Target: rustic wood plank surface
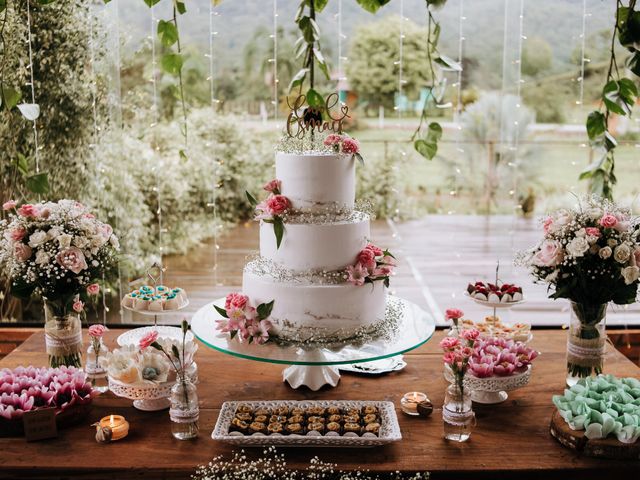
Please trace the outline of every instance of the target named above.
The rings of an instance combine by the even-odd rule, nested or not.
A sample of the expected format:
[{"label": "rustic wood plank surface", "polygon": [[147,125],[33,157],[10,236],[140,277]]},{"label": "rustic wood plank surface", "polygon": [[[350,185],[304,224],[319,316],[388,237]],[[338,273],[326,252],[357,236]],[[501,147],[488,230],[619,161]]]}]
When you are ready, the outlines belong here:
[{"label": "rustic wood plank surface", "polygon": [[[315,454],[345,470],[366,468],[376,472],[411,471],[431,471],[434,478],[513,478],[536,474],[549,478],[576,478],[593,478],[608,474],[637,473],[640,462],[584,458],[558,444],[549,434],[549,420],[553,411],[551,395],[562,392],[564,387],[564,352],[566,339],[564,331],[536,331],[532,345],[543,353],[535,363],[532,381],[527,387],[511,393],[507,402],[494,406],[475,405],[478,424],[469,442],[461,445],[444,441],[441,413],[445,385],[438,343],[444,332],[438,332],[430,342],[405,357],[409,365],[402,371],[379,377],[344,374],[337,388],[312,392],[308,390],[292,390],[281,382],[282,366],[247,361],[218,353],[201,345],[196,358],[200,372],[201,433],[197,440],[182,442],[171,438],[168,412],[141,412],[134,409],[129,400],[117,398],[108,393],[96,399],[90,416],[85,424],[62,431],[58,439],[29,443],[20,438],[0,439],[0,478],[106,478],[188,478],[197,465],[208,463],[216,455],[231,456],[232,448],[209,438],[221,405],[226,400],[292,399],[372,399],[393,401],[396,405],[403,437],[400,443],[372,450],[286,449],[287,462],[293,468],[304,468]],[[131,423],[131,434],[127,439],[107,445],[97,444],[89,424],[110,413],[123,414]],[[38,332],[0,362],[1,368],[32,364],[41,366],[45,361],[43,334]],[[427,419],[407,417],[399,410],[399,399],[404,392],[418,389],[427,392],[437,410]],[[640,369],[609,345],[604,370],[622,376],[640,376]],[[111,347],[120,331],[111,330],[106,339]],[[248,449],[248,457],[261,455],[261,449]]]}]

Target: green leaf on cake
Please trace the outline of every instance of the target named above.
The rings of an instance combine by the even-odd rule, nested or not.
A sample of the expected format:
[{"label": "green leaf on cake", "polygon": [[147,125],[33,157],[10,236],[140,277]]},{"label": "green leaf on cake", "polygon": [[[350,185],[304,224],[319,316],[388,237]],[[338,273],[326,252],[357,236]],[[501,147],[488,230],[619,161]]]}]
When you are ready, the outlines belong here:
[{"label": "green leaf on cake", "polygon": [[390,280],[388,276],[386,278],[385,276],[383,283],[385,287],[389,288],[390,286]]},{"label": "green leaf on cake", "polygon": [[225,309],[222,308],[215,305],[214,306],[214,307],[218,313],[224,317],[224,318],[228,318],[228,316]]},{"label": "green leaf on cake", "polygon": [[356,153],[352,156],[354,156],[363,167],[364,165],[364,160],[361,154],[360,153]]},{"label": "green leaf on cake", "polygon": [[255,207],[258,203],[256,199],[247,191],[245,191],[247,198],[251,205]]},{"label": "green leaf on cake", "polygon": [[274,216],[273,220],[274,230],[275,235],[276,239],[277,248],[279,248],[281,244],[284,233],[284,224],[282,218],[278,216]]},{"label": "green leaf on cake", "polygon": [[261,320],[268,318],[271,314],[274,304],[275,300],[270,301],[272,302],[260,304],[257,308],[258,318]]}]

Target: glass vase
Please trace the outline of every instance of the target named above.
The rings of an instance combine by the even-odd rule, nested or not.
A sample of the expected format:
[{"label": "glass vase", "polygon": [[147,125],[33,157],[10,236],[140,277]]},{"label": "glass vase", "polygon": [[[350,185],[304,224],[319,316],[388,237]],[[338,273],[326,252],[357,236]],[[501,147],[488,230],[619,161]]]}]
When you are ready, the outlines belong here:
[{"label": "glass vase", "polygon": [[83,345],[80,315],[74,311],[70,312],[65,312],[54,304],[45,300],[44,302],[45,324],[45,339],[46,349],[49,359],[50,367],[69,366],[80,368],[82,367],[82,351]]},{"label": "glass vase", "polygon": [[570,386],[575,385],[579,379],[602,373],[603,369],[606,338],[606,316],[607,304],[592,304],[578,303],[571,301],[571,315],[567,343],[567,376],[566,383]]},{"label": "glass vase", "polygon": [[87,379],[91,382],[93,389],[101,393],[105,393],[108,389],[107,371],[101,366],[99,361],[101,357],[105,356],[108,351],[108,347],[104,343],[101,338],[97,340],[92,340],[87,350],[84,370],[87,376]]},{"label": "glass vase", "polygon": [[456,382],[449,385],[446,390],[445,395],[445,399],[442,412],[444,425],[444,438],[448,440],[459,442],[463,442],[467,441],[476,422],[474,413],[472,407],[471,393],[469,389]]},{"label": "glass vase", "polygon": [[199,429],[198,425],[199,415],[199,409],[197,392],[197,388],[187,375],[178,377],[175,384],[172,388],[170,399],[171,403],[170,410],[170,414],[172,434],[176,439],[183,440],[191,439],[198,436]]}]

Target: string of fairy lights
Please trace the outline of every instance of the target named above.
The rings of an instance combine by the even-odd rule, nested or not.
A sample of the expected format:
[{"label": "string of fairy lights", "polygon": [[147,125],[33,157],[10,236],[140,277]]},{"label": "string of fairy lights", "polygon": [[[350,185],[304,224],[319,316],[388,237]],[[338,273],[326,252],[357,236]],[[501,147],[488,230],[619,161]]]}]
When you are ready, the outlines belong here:
[{"label": "string of fairy lights", "polygon": [[[582,5],[581,32],[579,36],[580,40],[580,76],[575,80],[579,83],[578,92],[579,90],[578,98],[576,101],[576,106],[581,107],[576,111],[581,113],[581,108],[584,103],[584,81],[586,64],[590,62],[590,59],[586,57],[586,42],[587,20],[591,15],[587,10],[587,0],[583,0]],[[589,145],[585,142],[581,142],[579,146],[583,149],[587,149]],[[572,166],[576,166],[577,162],[573,160],[571,161]]]},{"label": "string of fairy lights", "polygon": [[524,34],[524,0],[520,0],[518,22],[517,58],[514,62],[516,66],[516,96],[517,100],[516,107],[516,118],[514,121],[514,138],[510,149],[513,153],[513,159],[507,164],[512,170],[512,187],[509,193],[515,203],[514,214],[520,213],[522,209],[521,201],[518,197],[518,174],[517,170],[519,166],[518,153],[519,155],[520,128],[519,123],[521,107],[522,107],[521,91],[524,81],[522,78],[522,63],[523,41],[527,38]]},{"label": "string of fairy lights", "polygon": [[[29,62],[28,66],[29,74],[29,82],[26,84],[30,87],[31,97],[31,103],[35,105],[36,101],[34,75],[33,69],[34,71],[32,36],[32,20],[30,2],[26,2],[27,10],[27,24],[28,46],[28,56]],[[40,172],[40,149],[37,125],[37,115],[32,121],[33,125],[34,141],[34,153],[36,174]]]},{"label": "string of fairy lights", "polygon": [[273,31],[270,36],[273,41],[273,54],[269,61],[272,65],[273,89],[273,98],[272,102],[273,110],[273,117],[276,122],[278,118],[279,100],[278,56],[278,16],[279,18],[277,0],[273,0]]},{"label": "string of fairy lights", "polygon": [[338,0],[338,9],[335,15],[336,19],[338,32],[337,39],[337,75],[338,85],[348,80],[346,74],[345,64],[348,60],[348,57],[344,55],[344,49],[343,44],[347,37],[344,33],[343,28],[343,17],[342,0]]},{"label": "string of fairy lights", "polygon": [[[456,81],[453,85],[456,89],[456,102],[454,116],[454,123],[456,127],[455,145],[456,155],[461,156],[465,155],[465,150],[461,143],[463,131],[461,117],[463,108],[462,95],[463,73],[461,68],[457,73]],[[459,0],[458,21],[458,43],[457,60],[458,64],[462,66],[465,39],[464,34],[464,28],[463,24],[466,19],[464,12],[464,0]],[[453,199],[458,195],[459,183],[459,178],[462,172],[459,165],[455,165],[454,169],[452,185],[449,194]],[[456,213],[453,203],[447,213],[451,215]]]}]

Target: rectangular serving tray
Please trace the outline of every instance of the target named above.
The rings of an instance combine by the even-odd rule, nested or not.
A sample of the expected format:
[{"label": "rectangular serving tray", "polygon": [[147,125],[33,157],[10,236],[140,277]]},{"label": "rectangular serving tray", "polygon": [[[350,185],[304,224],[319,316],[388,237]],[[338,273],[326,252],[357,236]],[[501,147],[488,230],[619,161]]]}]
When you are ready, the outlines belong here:
[{"label": "rectangular serving tray", "polygon": [[[393,402],[381,401],[346,401],[326,400],[310,401],[278,400],[276,401],[232,401],[223,403],[216,425],[212,433],[212,439],[244,447],[282,446],[293,447],[374,447],[400,441],[402,437]],[[287,435],[274,434],[268,435],[257,433],[250,435],[244,435],[238,432],[229,432],[229,428],[237,408],[241,404],[257,408],[264,407],[273,409],[281,406],[306,408],[317,406],[323,407],[336,406],[343,408],[359,408],[369,405],[375,406],[380,410],[381,424],[379,436],[368,433],[359,436],[354,433],[348,433],[341,435],[331,432],[324,435],[314,432],[310,432],[304,435],[293,434]]]}]

